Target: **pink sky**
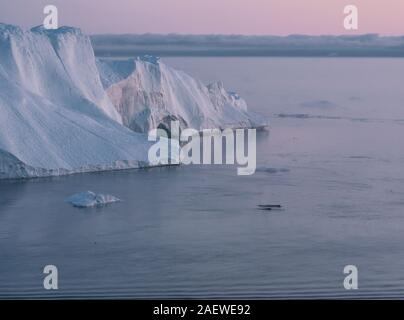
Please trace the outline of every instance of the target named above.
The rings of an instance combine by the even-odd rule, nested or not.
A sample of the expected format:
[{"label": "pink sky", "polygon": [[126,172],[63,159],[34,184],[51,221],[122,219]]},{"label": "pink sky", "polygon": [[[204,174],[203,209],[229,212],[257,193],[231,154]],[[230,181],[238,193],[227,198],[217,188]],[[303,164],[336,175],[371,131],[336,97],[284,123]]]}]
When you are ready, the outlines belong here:
[{"label": "pink sky", "polygon": [[[44,4],[55,4],[59,10],[60,24],[77,26],[89,33],[170,33],[221,34],[272,34],[277,35],[298,34],[340,34],[375,33],[391,35],[404,35],[404,0],[107,0],[0,0],[0,22],[17,24],[27,28],[42,23],[43,16],[42,11]],[[359,10],[359,31],[346,31],[343,27],[343,7],[349,4],[355,4]]]}]

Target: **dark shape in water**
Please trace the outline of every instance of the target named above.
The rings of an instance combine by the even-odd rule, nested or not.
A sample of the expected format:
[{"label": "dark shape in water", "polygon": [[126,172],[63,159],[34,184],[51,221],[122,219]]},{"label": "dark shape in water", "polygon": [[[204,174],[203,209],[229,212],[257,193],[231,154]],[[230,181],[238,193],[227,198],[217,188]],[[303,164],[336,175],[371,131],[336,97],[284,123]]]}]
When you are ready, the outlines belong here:
[{"label": "dark shape in water", "polygon": [[280,205],[258,205],[260,211],[261,210],[271,211],[274,210],[281,210],[282,208],[282,206]]},{"label": "dark shape in water", "polygon": [[259,210],[266,211],[271,211],[274,209],[272,208],[259,208]]},{"label": "dark shape in water", "polygon": [[258,205],[259,207],[263,207],[278,208],[282,208],[282,206],[280,205],[271,205],[267,204],[269,205]]}]

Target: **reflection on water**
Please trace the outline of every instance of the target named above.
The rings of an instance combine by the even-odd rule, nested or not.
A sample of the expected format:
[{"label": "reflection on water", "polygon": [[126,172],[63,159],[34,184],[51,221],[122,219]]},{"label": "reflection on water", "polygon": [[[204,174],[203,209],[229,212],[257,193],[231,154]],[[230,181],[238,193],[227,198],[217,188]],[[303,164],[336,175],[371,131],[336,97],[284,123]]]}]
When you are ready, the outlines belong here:
[{"label": "reflection on water", "polygon": [[[256,175],[239,177],[234,166],[187,166],[76,175],[68,177],[22,181],[0,182],[0,297],[277,297],[282,298],[305,297],[401,297],[404,284],[404,173],[402,169],[404,149],[399,147],[404,127],[396,122],[355,122],[331,117],[400,118],[402,97],[394,90],[396,71],[403,67],[402,60],[377,59],[355,62],[350,59],[278,59],[236,59],[169,59],[168,63],[181,64],[182,68],[206,80],[218,76],[233,89],[243,88],[246,78],[254,82],[240,94],[253,97],[251,107],[257,111],[272,117],[270,134],[260,133],[257,138],[258,162]],[[103,208],[77,209],[65,202],[69,195],[86,190],[114,195],[124,201]],[[59,291],[50,292],[42,290],[43,266],[55,264],[59,270]],[[359,291],[343,290],[343,267],[354,263],[359,269]],[[323,112],[318,105],[313,113],[324,117],[275,117],[278,113],[292,114],[307,113],[306,101],[331,101],[334,105]],[[377,107],[382,95],[377,88],[377,76],[381,87],[391,85],[385,114]],[[284,211],[265,211],[257,209],[260,204],[282,204]],[[356,87],[353,79],[349,86],[344,79],[347,71],[353,69],[360,82]],[[335,94],[322,79],[321,91],[316,86],[326,74],[330,84],[336,85]],[[274,92],[269,92],[265,87],[274,84]],[[311,71],[311,79],[305,79],[308,67]],[[277,74],[278,83],[267,78]],[[373,90],[367,96],[365,84]],[[381,69],[391,73],[384,76]],[[346,95],[348,103],[341,102]],[[351,96],[361,96],[352,101]]]}]

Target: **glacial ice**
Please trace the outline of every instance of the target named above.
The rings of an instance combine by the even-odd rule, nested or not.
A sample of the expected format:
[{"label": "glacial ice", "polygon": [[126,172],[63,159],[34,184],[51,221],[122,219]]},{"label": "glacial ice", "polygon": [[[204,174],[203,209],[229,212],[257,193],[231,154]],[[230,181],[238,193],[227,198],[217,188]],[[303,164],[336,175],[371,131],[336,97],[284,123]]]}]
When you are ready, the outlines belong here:
[{"label": "glacial ice", "polygon": [[94,54],[89,38],[78,29],[64,27],[57,30],[45,30],[40,27],[27,31],[15,26],[0,24],[0,179],[9,178],[25,178],[58,175],[80,172],[143,167],[148,165],[147,152],[150,146],[146,136],[134,132],[123,126],[120,115],[115,109],[102,86],[96,65]]},{"label": "glacial ice", "polygon": [[136,132],[146,132],[155,128],[169,128],[171,121],[175,120],[179,121],[181,129],[190,127],[197,130],[219,128],[258,128],[267,126],[266,120],[259,116],[247,110],[247,103],[236,93],[226,91],[222,82],[213,83],[207,86],[183,72],[170,67],[162,62],[158,57],[144,56],[129,60],[98,59],[97,64],[103,84],[112,102],[122,117],[123,123]]},{"label": "glacial ice", "polygon": [[87,192],[83,192],[75,194],[67,198],[67,201],[71,204],[76,207],[83,208],[99,206],[102,206],[107,204],[121,201],[120,199],[116,197],[111,195],[97,194],[91,191],[85,191]]},{"label": "glacial ice", "polygon": [[64,27],[54,30],[47,30],[42,27],[36,27],[26,32],[19,27],[0,23],[0,179],[42,177],[84,172],[136,168],[150,166],[147,156],[151,144],[144,133],[149,129],[168,124],[172,120],[179,120],[182,126],[196,129],[234,127],[258,127],[266,124],[260,117],[247,111],[246,103],[237,94],[226,92],[221,82],[207,86],[184,73],[170,68],[154,57],[145,57],[130,61],[97,61],[89,38],[76,28]]}]

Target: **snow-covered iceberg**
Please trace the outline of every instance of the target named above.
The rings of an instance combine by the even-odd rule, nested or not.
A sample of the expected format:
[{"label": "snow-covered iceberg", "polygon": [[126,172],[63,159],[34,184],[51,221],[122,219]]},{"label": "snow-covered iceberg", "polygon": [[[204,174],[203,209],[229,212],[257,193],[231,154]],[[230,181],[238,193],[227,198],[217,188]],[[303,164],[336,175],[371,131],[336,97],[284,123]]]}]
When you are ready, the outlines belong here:
[{"label": "snow-covered iceberg", "polygon": [[147,165],[147,152],[150,145],[145,135],[138,134],[122,125],[121,117],[114,107],[102,86],[93,51],[89,38],[78,29],[65,27],[55,30],[45,30],[40,27],[27,31],[15,26],[0,24],[0,178],[14,178],[48,176],[90,171],[131,168]]},{"label": "snow-covered iceberg", "polygon": [[85,191],[87,192],[83,192],[75,194],[67,198],[67,202],[71,204],[76,207],[82,208],[103,206],[112,203],[121,201],[120,199],[114,196],[110,195],[101,194],[97,194],[91,191]]},{"label": "snow-covered iceberg", "polygon": [[168,129],[171,121],[175,120],[179,121],[181,128],[193,128],[197,130],[219,128],[261,128],[267,125],[266,121],[261,117],[248,111],[246,102],[236,93],[227,92],[221,82],[211,84],[207,86],[183,72],[174,69],[161,62],[159,58],[151,56],[145,56],[130,60],[97,59],[97,64],[103,85],[115,107],[121,115],[124,125],[137,132],[147,132],[151,129],[158,127]]},{"label": "snow-covered iceberg", "polygon": [[247,111],[246,103],[237,94],[226,92],[220,82],[207,86],[182,72],[172,69],[153,57],[140,58],[130,61],[114,61],[96,60],[89,37],[76,28],[64,27],[54,30],[46,30],[40,26],[27,31],[15,26],[0,23],[0,179],[41,177],[95,171],[134,168],[154,165],[148,161],[148,151],[151,145],[145,134],[150,129],[158,127],[168,128],[172,120],[179,120],[182,128],[189,127],[196,129],[235,127],[259,127],[267,125],[261,118]]}]

